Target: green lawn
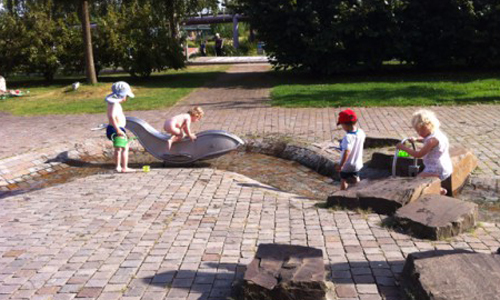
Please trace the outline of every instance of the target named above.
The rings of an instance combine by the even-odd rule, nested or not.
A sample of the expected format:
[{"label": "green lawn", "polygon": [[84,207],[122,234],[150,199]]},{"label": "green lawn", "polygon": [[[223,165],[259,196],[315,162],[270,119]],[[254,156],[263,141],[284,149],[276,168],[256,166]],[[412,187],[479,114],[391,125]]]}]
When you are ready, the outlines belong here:
[{"label": "green lawn", "polygon": [[444,73],[412,74],[376,76],[349,76],[326,80],[300,79],[285,72],[277,76],[279,83],[271,91],[273,105],[288,107],[345,107],[362,106],[366,107],[383,106],[420,106],[443,105],[483,104],[491,104],[500,103],[500,73]]},{"label": "green lawn", "polygon": [[84,78],[68,77],[58,78],[50,85],[41,80],[21,78],[8,79],[8,89],[19,89],[24,92],[29,91],[26,97],[10,98],[0,101],[0,111],[11,113],[15,115],[75,114],[88,113],[102,113],[106,112],[105,96],[110,93],[112,83],[121,80],[125,80],[131,85],[136,97],[128,101],[123,109],[130,110],[150,110],[159,109],[171,106],[197,88],[201,86],[226,70],[229,66],[204,66],[196,67],[192,66],[183,70],[162,72],[153,74],[149,79],[143,79],[133,78],[125,74],[113,74],[100,77],[98,84],[93,86],[82,84],[77,91],[71,91],[71,84],[75,81],[85,82]]}]

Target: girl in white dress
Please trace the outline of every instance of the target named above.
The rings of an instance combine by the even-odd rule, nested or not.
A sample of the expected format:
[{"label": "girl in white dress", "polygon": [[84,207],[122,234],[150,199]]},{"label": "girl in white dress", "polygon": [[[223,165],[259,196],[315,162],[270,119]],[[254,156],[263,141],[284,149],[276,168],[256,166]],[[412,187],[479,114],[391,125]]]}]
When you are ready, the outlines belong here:
[{"label": "girl in white dress", "polygon": [[[423,109],[414,113],[412,119],[412,125],[420,137],[421,138],[410,138],[410,140],[424,143],[421,149],[414,150],[402,144],[397,145],[398,149],[405,151],[414,157],[423,159],[424,165],[424,171],[417,176],[424,177],[438,177],[443,181],[449,177],[453,171],[452,161],[449,152],[449,141],[445,134],[439,129],[440,125],[439,121],[433,112],[428,110]],[[446,189],[441,188],[441,194],[446,194],[447,193]]]}]

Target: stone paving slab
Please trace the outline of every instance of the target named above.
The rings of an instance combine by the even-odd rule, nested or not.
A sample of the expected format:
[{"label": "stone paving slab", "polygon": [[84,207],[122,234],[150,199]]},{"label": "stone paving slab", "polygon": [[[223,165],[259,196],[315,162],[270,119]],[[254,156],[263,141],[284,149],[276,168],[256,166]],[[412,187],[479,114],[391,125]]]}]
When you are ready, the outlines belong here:
[{"label": "stone paving slab", "polygon": [[500,256],[496,254],[470,253],[463,251],[430,251],[425,253],[411,254],[407,259],[401,279],[402,287],[406,292],[410,294],[409,298],[417,300],[440,299],[467,300],[481,300],[485,299],[500,300],[500,287],[498,283],[500,280]]},{"label": "stone paving slab", "polygon": [[478,216],[478,208],[477,204],[445,196],[428,194],[422,196],[415,201],[397,210],[395,216],[396,221],[404,230],[418,237],[435,240],[439,239],[443,239],[458,235],[475,227]]},{"label": "stone paving slab", "polygon": [[500,246],[500,227],[494,224],[485,223],[473,232],[445,241],[432,242],[413,238],[381,227],[382,219],[378,214],[362,214],[318,208],[315,202],[293,194],[273,190],[239,174],[208,169],[160,169],[148,173],[95,175],[65,184],[21,195],[4,198],[0,202],[0,299],[146,299],[221,299],[230,295],[231,285],[242,277],[259,244],[270,243],[301,245],[323,250],[325,267],[340,299],[400,299],[397,283],[403,267],[405,255],[413,252],[440,249],[466,249],[490,254]]},{"label": "stone paving slab", "polygon": [[[265,136],[271,133],[288,134],[308,140],[312,143],[340,138],[344,133],[336,125],[336,117],[342,108],[289,108],[271,107],[269,93],[274,78],[268,73],[270,66],[267,64],[233,65],[228,71],[206,86],[197,90],[173,107],[158,111],[127,111],[127,115],[143,119],[156,128],[161,129],[166,118],[176,113],[187,111],[193,105],[201,105],[206,111],[206,117],[194,126],[194,130],[222,129],[241,135],[247,134]],[[89,131],[96,125],[107,121],[103,110],[103,114],[62,116],[42,116],[20,117],[0,113],[0,139],[3,143],[0,149],[0,158],[10,157],[62,142],[73,141],[77,142],[87,138],[105,139],[103,131]],[[449,137],[451,143],[472,149],[479,159],[479,167],[475,173],[500,176],[500,122],[498,118],[500,106],[494,105],[472,105],[470,106],[453,106],[431,107],[437,114],[442,124],[442,129]],[[411,115],[418,107],[380,107],[378,108],[355,108],[360,120],[360,126],[370,135],[397,137],[415,136],[415,132],[410,125]],[[132,101],[140,101],[139,93]]]}]

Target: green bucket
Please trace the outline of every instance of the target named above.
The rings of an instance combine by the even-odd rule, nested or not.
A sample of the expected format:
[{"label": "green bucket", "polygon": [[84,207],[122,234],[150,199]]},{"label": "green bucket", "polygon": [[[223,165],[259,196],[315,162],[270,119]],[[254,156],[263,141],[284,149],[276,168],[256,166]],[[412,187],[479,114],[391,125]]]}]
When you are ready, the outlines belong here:
[{"label": "green bucket", "polygon": [[128,138],[125,136],[121,136],[114,134],[112,136],[113,146],[117,148],[124,148],[127,146],[128,142]]},{"label": "green bucket", "polygon": [[398,157],[408,157],[410,156],[409,153],[405,152],[407,151],[399,150],[398,155]]}]

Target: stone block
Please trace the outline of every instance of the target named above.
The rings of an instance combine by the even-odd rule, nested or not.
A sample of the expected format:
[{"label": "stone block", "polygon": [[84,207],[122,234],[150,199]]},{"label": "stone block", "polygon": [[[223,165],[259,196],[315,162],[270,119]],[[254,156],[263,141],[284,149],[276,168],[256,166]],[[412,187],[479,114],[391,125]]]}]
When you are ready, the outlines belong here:
[{"label": "stone block", "polygon": [[358,185],[352,186],[347,191],[338,191],[328,197],[327,206],[338,206],[350,209],[362,208],[363,209],[369,209],[377,213],[392,215],[396,210],[426,194],[439,194],[440,188],[440,182],[438,178],[419,178],[397,177],[392,177],[378,180],[363,180]]},{"label": "stone block", "polygon": [[[392,173],[392,167],[394,155],[394,152],[390,153],[376,152],[372,154],[372,158],[368,164],[369,168],[386,170]],[[414,164],[414,158],[410,157],[398,157],[396,168],[396,176],[409,177],[409,167]],[[420,159],[418,159],[417,162],[420,172],[423,171],[423,161]]]},{"label": "stone block", "polygon": [[461,147],[454,147],[450,149],[450,155],[452,160],[453,166],[453,173],[448,179],[443,182],[443,187],[450,191],[448,195],[457,196],[465,184],[471,173],[478,165],[478,160],[476,156],[469,150],[465,148]]},{"label": "stone block", "polygon": [[461,250],[449,250],[447,251],[432,251],[417,253],[413,253],[408,256],[401,278],[401,284],[402,292],[408,296],[408,299],[425,300],[500,300],[500,256],[496,254],[473,253]]},{"label": "stone block", "polygon": [[455,236],[474,227],[478,213],[478,208],[476,204],[459,200],[454,198],[437,195],[425,195],[417,200],[399,209],[395,215],[395,219],[401,228],[417,237],[436,240]]},{"label": "stone block", "polygon": [[297,162],[307,167],[324,176],[329,176],[334,178],[338,178],[338,172],[335,171],[335,166],[340,159],[340,152],[331,147],[338,146],[338,143],[326,142],[311,144],[305,142],[295,141],[283,136],[272,136],[267,138],[251,139],[245,140],[245,145],[242,149],[248,152],[255,152]]},{"label": "stone block", "polygon": [[260,244],[254,259],[248,266],[244,276],[244,281],[240,290],[241,299],[247,300],[278,299],[290,300],[294,299],[309,300],[334,299],[333,283],[325,281],[325,268],[323,262],[323,255],[322,250],[308,247],[300,246],[272,244]]}]

